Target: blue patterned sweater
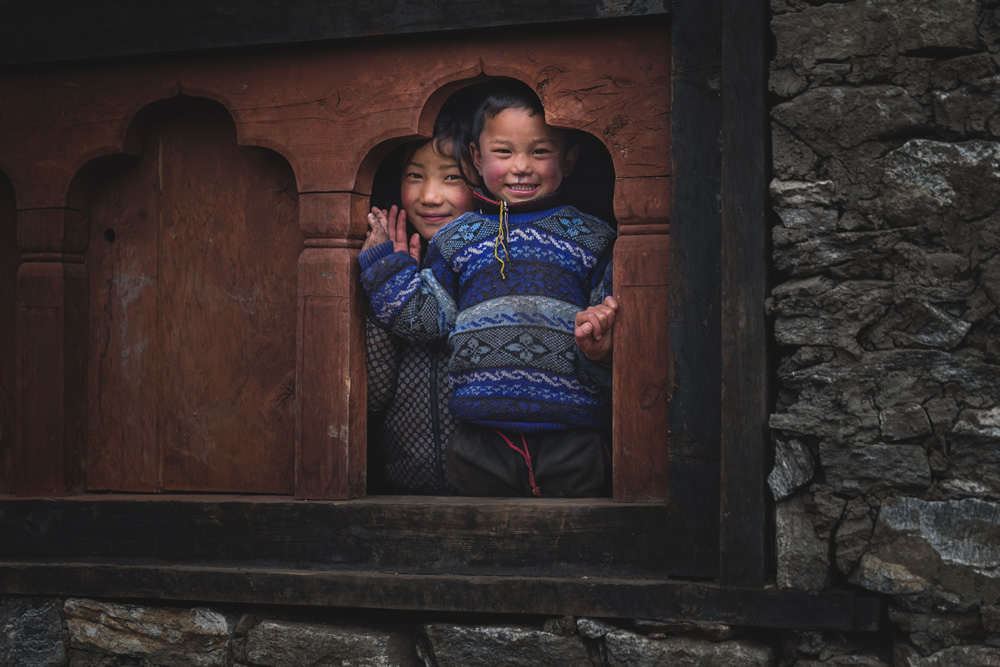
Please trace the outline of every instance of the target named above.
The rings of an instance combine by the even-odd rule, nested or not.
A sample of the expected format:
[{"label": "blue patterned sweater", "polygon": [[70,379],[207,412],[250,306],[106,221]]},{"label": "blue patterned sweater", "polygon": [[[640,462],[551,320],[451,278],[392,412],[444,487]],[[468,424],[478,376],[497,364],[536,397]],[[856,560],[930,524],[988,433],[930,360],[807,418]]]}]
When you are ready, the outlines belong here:
[{"label": "blue patterned sweater", "polygon": [[[499,224],[498,203],[477,193],[478,212],[467,213],[438,231],[429,245],[422,269],[405,251],[393,252],[391,241],[361,252],[362,281],[376,318],[393,333],[418,342],[448,337],[450,351],[449,372],[454,391],[449,409],[457,420],[519,432],[610,427],[610,371],[587,360],[574,342],[574,314],[601,301],[611,293],[611,260],[615,232],[607,223],[569,206],[546,207],[543,201],[508,207],[507,255],[496,246]],[[503,268],[495,254],[507,261]]]}]

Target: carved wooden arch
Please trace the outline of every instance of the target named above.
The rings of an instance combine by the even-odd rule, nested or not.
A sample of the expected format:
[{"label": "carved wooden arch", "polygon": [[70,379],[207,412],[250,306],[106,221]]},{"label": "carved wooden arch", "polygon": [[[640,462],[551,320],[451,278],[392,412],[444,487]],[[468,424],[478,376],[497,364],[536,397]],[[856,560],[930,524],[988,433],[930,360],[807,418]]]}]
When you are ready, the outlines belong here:
[{"label": "carved wooden arch", "polygon": [[[480,73],[468,78],[458,78],[462,73],[457,74],[428,95],[423,106],[418,109],[419,117],[413,126],[418,132],[414,134],[411,127],[387,129],[376,133],[367,144],[371,146],[359,164],[354,190],[358,195],[371,196],[377,171],[391,151],[402,144],[431,136],[437,118],[445,104],[453,97],[465,89],[479,85],[488,86],[491,81],[509,80],[526,82],[508,77],[490,77]],[[574,118],[575,127],[563,128],[577,131],[588,139],[586,143],[592,154],[595,149],[603,152],[599,155],[590,155],[589,159],[601,162],[595,170],[591,164],[578,171],[585,171],[593,175],[595,171],[614,180],[613,161],[606,138],[592,134],[593,123],[586,123],[582,118]],[[353,211],[351,226],[352,239],[361,231],[366,231],[367,208],[358,205]],[[607,203],[603,206],[604,192],[601,196],[602,210],[606,210],[608,221],[614,224],[613,196],[607,197]],[[589,125],[591,130],[582,130],[577,127]],[[587,196],[588,202],[593,202],[597,197]],[[623,202],[621,211],[627,210]],[[614,187],[610,181],[607,186]]]},{"label": "carved wooden arch", "polygon": [[[540,46],[527,58],[504,60],[504,54],[526,42],[516,39],[491,53],[481,53],[476,77],[456,78],[424,98],[417,125],[420,136],[429,136],[434,120],[447,98],[462,87],[499,78],[519,79],[537,91],[551,125],[579,130],[599,139],[611,158],[615,175],[614,211],[621,224],[616,253],[616,293],[631,305],[619,321],[615,378],[616,413],[630,417],[615,419],[615,498],[622,500],[664,499],[667,495],[667,460],[668,338],[669,212],[669,44],[662,44],[662,51],[638,48],[622,37],[621,50],[628,66],[618,70],[572,66],[581,53],[566,54]],[[370,193],[375,167],[392,146],[413,136],[380,134],[360,164],[355,183],[356,195]],[[359,195],[352,207],[351,235],[361,235],[367,207]],[[358,360],[343,362],[352,369],[363,368]],[[360,450],[355,448],[353,458],[360,459]],[[358,410],[352,424],[360,423]],[[364,300],[355,292],[351,299]]]},{"label": "carved wooden arch", "polygon": [[[85,329],[85,239],[80,233],[84,211],[69,206],[73,181],[95,157],[134,153],[131,120],[151,102],[180,95],[207,97],[222,105],[235,123],[238,145],[265,147],[280,154],[292,168],[298,191],[298,221],[305,239],[299,261],[296,331],[296,495],[314,498],[350,498],[365,493],[363,353],[361,336],[364,308],[358,285],[356,253],[364,234],[368,194],[361,178],[386,140],[429,133],[440,103],[453,87],[481,75],[519,78],[537,90],[553,124],[585,131],[603,141],[613,159],[622,267],[634,256],[638,266],[661,267],[667,225],[669,167],[670,49],[663,22],[635,22],[608,32],[606,25],[582,24],[567,33],[546,28],[454,33],[445,38],[427,35],[346,41],[300,48],[79,65],[71,70],[51,69],[0,79],[0,99],[18,100],[5,105],[0,140],[17,197],[20,257],[17,291],[23,329],[18,353],[35,365],[25,374],[19,418],[24,466],[18,493],[59,495],[79,490],[83,473],[79,460],[87,414],[62,399],[80,393],[86,365],[66,332]],[[653,275],[635,279],[646,295],[634,297],[666,305]],[[658,404],[663,392],[646,390],[646,404]],[[653,246],[659,248],[653,261],[638,261]],[[643,305],[637,311],[653,313],[661,312]]]},{"label": "carved wooden arch", "polygon": [[219,491],[292,494],[294,487],[294,403],[296,264],[303,245],[297,212],[297,190],[290,164],[271,150],[238,146],[234,120],[222,104],[200,97],[178,96],[144,107],[131,125],[134,151],[142,157],[93,179],[88,206],[87,278],[89,287],[87,342],[87,489],[93,491]]}]

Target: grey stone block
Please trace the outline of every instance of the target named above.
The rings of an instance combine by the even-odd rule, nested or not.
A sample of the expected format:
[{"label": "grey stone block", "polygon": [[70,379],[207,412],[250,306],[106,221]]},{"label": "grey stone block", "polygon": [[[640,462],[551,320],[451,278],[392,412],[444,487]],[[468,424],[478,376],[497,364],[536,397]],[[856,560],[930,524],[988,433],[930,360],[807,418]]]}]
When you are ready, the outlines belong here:
[{"label": "grey stone block", "polygon": [[510,626],[461,626],[442,624],[425,625],[424,631],[430,642],[438,667],[527,667],[537,665],[601,665],[601,658],[596,652],[592,655],[579,635],[566,637],[536,629]]},{"label": "grey stone block", "polygon": [[652,639],[626,631],[619,630],[608,634],[605,639],[608,657],[608,664],[612,667],[660,667],[664,665],[697,665],[701,667],[730,667],[737,664],[743,667],[767,667],[774,664],[775,659],[772,648],[755,642],[739,640],[719,642],[688,638]]},{"label": "grey stone block", "polygon": [[225,665],[231,656],[231,643],[232,621],[219,612],[204,608],[185,609],[157,608],[133,604],[111,603],[85,599],[70,599],[65,602],[64,611],[73,647],[110,655],[137,657],[165,667],[212,667]]},{"label": "grey stone block", "polygon": [[247,662],[264,667],[298,667],[304,665],[351,665],[359,667],[391,667],[396,666],[415,667],[422,664],[417,655],[413,637],[406,633],[356,627],[313,624],[271,620],[264,620],[248,632],[246,646]]},{"label": "grey stone block", "polygon": [[915,498],[890,498],[882,504],[877,520],[870,550],[862,559],[850,581],[870,590],[909,598],[909,611],[938,610],[959,612],[1000,599],[1000,504],[972,499],[941,502],[926,501]]},{"label": "grey stone block", "polygon": [[67,634],[63,628],[61,604],[58,600],[42,598],[2,598],[0,602],[0,665],[30,665],[38,667],[60,667],[67,659]]}]

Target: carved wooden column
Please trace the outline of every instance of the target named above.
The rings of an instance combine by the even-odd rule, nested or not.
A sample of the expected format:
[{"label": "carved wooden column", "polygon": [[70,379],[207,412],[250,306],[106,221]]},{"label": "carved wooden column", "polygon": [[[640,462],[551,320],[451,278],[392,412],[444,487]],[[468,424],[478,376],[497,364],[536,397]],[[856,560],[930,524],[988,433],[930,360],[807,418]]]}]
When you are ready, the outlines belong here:
[{"label": "carved wooden column", "polygon": [[364,347],[364,327],[365,309],[360,286],[360,269],[356,258],[362,241],[358,235],[351,236],[351,219],[363,220],[368,198],[348,193],[301,193],[300,198],[300,224],[307,238],[298,266],[296,473],[296,497],[304,499],[342,499],[364,496],[366,486],[366,413],[367,401]]},{"label": "carved wooden column", "polygon": [[669,224],[656,225],[621,225],[614,252],[614,292],[620,302],[619,316],[616,320],[613,382],[614,494],[616,500],[629,501],[664,499],[668,497],[668,480],[669,434],[667,429],[669,384]]},{"label": "carved wooden column", "polygon": [[17,276],[16,373],[17,377],[16,418],[13,487],[18,495],[67,495],[83,489],[86,430],[85,395],[86,377],[87,273],[83,262],[87,239],[86,213],[68,208],[23,209],[18,214],[18,244],[22,254]]}]

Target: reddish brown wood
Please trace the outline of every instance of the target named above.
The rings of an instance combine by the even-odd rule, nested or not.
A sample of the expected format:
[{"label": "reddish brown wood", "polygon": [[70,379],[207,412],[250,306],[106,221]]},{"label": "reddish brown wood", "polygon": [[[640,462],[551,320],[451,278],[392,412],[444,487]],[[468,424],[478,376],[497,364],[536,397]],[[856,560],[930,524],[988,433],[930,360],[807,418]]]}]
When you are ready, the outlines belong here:
[{"label": "reddish brown wood", "polygon": [[15,323],[16,319],[15,290],[19,254],[16,241],[16,213],[13,189],[7,177],[0,172],[0,493],[10,493],[12,486],[12,456],[15,439],[15,388],[16,384],[15,347]]},{"label": "reddish brown wood", "polygon": [[160,352],[157,327],[159,193],[157,179],[157,137],[147,142],[144,158],[116,171],[100,175],[90,195],[90,240],[87,255],[90,306],[88,321],[88,410],[87,485],[90,490],[155,491],[160,489],[161,442],[157,435]]},{"label": "reddish brown wood", "polygon": [[667,474],[669,451],[669,436],[666,426],[667,420],[669,340],[669,234],[620,235],[615,247],[614,290],[621,306],[616,321],[613,384],[614,417],[613,422],[614,448],[614,498],[620,501],[666,499],[668,495]]},{"label": "reddish brown wood", "polygon": [[296,498],[351,498],[365,495],[367,453],[365,427],[367,399],[363,334],[364,306],[359,290],[360,269],[356,259],[357,251],[343,248],[310,248],[303,252],[299,262],[299,361],[297,386],[301,395],[296,460]]},{"label": "reddish brown wood", "polygon": [[91,337],[99,343],[91,347],[90,403],[98,416],[90,437],[90,488],[124,490],[199,490],[289,494],[293,492],[295,262],[303,240],[296,223],[297,193],[288,165],[269,152],[237,147],[230,120],[221,108],[197,104],[174,110],[153,127],[138,165],[110,178],[93,200],[91,234],[92,276]]},{"label": "reddish brown wood", "polygon": [[654,177],[629,179],[623,178],[616,179],[614,196],[616,218],[621,225],[665,224],[670,220],[670,193],[669,176]]},{"label": "reddish brown wood", "polygon": [[[360,342],[363,305],[350,262],[366,228],[363,204],[376,164],[396,141],[428,132],[447,93],[482,76],[516,76],[538,90],[551,123],[590,132],[607,146],[616,173],[616,213],[625,223],[662,222],[668,209],[670,76],[669,22],[660,16],[642,21],[576,26],[570,32],[538,28],[482,34],[456,34],[448,40],[407,37],[262,53],[221,54],[24,72],[0,73],[0,166],[8,172],[24,213],[86,202],[95,216],[114,216],[118,205],[138,227],[143,213],[162,222],[155,252],[139,251],[136,265],[119,249],[110,256],[102,233],[112,226],[92,220],[88,262],[102,273],[91,277],[90,325],[107,323],[106,301],[119,326],[129,314],[127,335],[87,336],[88,327],[67,330],[68,339],[85,344],[92,362],[89,404],[102,413],[92,439],[91,464],[121,458],[122,471],[92,470],[97,487],[227,490],[233,480],[250,481],[246,489],[282,492],[279,425],[292,402],[279,403],[289,376],[282,374],[280,335],[296,335],[296,445],[299,497],[350,497],[364,492],[364,421]],[[285,229],[295,213],[281,208],[275,175],[288,173],[262,164],[234,145],[269,147],[287,159],[302,200],[297,222],[309,248],[299,263],[298,317],[278,308],[253,324],[243,307],[291,275],[288,238],[259,235]],[[159,120],[179,111],[151,104],[181,95],[218,101],[236,124],[235,140],[218,126],[156,135]],[[93,158],[124,153],[143,156],[133,175],[94,180]],[[138,300],[121,307],[128,288],[141,284],[155,275],[155,287],[138,289]],[[139,344],[154,345],[159,357],[152,362],[132,354]],[[22,419],[40,419],[39,406],[23,406]],[[64,385],[61,393],[79,401],[84,390]],[[23,225],[24,234],[52,235],[39,225]],[[64,227],[65,243],[76,243],[77,228]],[[151,475],[147,465],[162,458],[162,469]],[[144,380],[123,382],[126,368]],[[344,447],[330,445],[344,432],[349,441]],[[156,418],[137,407],[152,401]],[[154,156],[144,142],[160,137]],[[36,253],[49,247],[32,240]],[[127,276],[116,289],[113,276]]]},{"label": "reddish brown wood", "polygon": [[79,334],[85,326],[87,299],[86,270],[82,264],[55,262],[27,262],[20,266],[17,276],[17,413],[13,462],[13,488],[18,495],[65,495],[79,491],[83,484],[83,462],[85,431],[85,412],[83,403],[86,362],[84,340]]}]

